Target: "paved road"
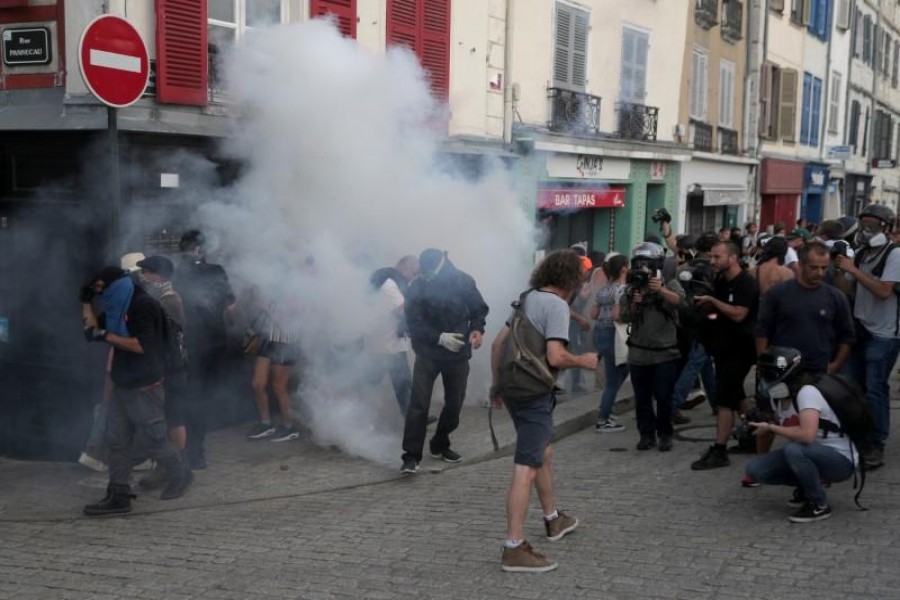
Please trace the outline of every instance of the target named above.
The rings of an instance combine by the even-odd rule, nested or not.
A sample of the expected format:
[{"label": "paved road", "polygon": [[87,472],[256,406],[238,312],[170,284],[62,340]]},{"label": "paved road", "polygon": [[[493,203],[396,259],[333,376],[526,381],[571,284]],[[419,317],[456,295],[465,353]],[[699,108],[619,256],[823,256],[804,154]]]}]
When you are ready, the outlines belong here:
[{"label": "paved road", "polygon": [[[870,476],[863,498],[870,511],[855,510],[850,484],[838,484],[829,492],[835,515],[828,521],[806,525],[788,524],[787,489],[772,488],[742,489],[738,483],[745,457],[736,457],[731,468],[695,473],[688,468],[704,443],[678,442],[672,453],[633,451],[636,435],[630,413],[627,432],[600,436],[588,429],[559,441],[556,475],[560,505],[578,515],[582,524],[574,534],[555,544],[541,540],[540,510],[533,509],[525,532],[538,548],[560,561],[559,570],[543,575],[504,574],[498,568],[504,529],[504,496],[511,466],[507,456],[443,471],[337,489],[309,490],[300,496],[215,503],[110,519],[0,520],[0,599],[63,598],[192,598],[196,599],[281,598],[613,598],[760,599],[900,598],[900,500],[897,495],[900,454],[895,444],[887,449],[888,466]],[[712,432],[707,408],[692,411],[700,427],[683,432],[701,438]]]}]

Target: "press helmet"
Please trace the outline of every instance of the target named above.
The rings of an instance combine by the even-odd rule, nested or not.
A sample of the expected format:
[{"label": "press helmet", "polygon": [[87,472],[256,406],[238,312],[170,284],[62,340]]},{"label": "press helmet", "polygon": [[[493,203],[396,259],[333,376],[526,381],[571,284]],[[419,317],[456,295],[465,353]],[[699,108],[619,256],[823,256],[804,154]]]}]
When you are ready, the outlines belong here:
[{"label": "press helmet", "polygon": [[866,217],[875,218],[881,221],[884,226],[886,226],[888,231],[892,229],[895,222],[895,213],[886,205],[873,203],[865,206],[859,214],[859,219]]},{"label": "press helmet", "polygon": [[652,270],[657,270],[662,269],[665,255],[665,250],[661,245],[651,242],[643,242],[634,247],[632,254],[632,266],[636,267],[641,264],[644,264]]},{"label": "press helmet", "polygon": [[797,373],[800,367],[802,358],[801,353],[796,349],[788,347],[772,346],[760,353],[757,360],[757,399],[770,402],[775,398],[787,397],[790,392],[786,389],[789,380]]}]

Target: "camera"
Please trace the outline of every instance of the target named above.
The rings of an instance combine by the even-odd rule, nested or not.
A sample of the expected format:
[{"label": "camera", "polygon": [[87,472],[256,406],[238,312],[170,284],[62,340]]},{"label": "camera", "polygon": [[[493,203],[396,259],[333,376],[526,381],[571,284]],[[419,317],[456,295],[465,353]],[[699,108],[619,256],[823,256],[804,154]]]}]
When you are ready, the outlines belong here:
[{"label": "camera", "polygon": [[672,217],[665,207],[660,207],[652,214],[651,218],[653,222],[658,223],[671,223]]},{"label": "camera", "polygon": [[836,240],[833,244],[830,251],[830,256],[831,260],[835,260],[838,256],[842,256],[847,257],[849,245],[847,241],[843,240]]},{"label": "camera", "polygon": [[633,290],[638,290],[646,288],[649,286],[650,272],[645,270],[628,270],[626,277],[626,283],[629,288]]}]

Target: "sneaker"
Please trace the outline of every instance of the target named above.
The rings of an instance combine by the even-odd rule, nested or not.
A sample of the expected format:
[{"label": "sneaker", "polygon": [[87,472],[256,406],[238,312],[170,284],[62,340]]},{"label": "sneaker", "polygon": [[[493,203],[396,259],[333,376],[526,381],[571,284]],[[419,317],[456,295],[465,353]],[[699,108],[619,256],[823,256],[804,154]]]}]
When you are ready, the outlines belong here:
[{"label": "sneaker", "polygon": [[672,450],[673,445],[672,436],[670,435],[660,435],[659,438],[658,450],[661,452],[667,452]]},{"label": "sneaker", "polygon": [[170,478],[160,495],[160,500],[167,500],[179,498],[185,494],[193,480],[193,473],[188,469],[184,469],[181,476]]},{"label": "sneaker", "polygon": [[686,410],[690,410],[696,407],[706,401],[706,397],[703,391],[698,389],[696,389],[691,391],[682,406],[682,409]]},{"label": "sneaker", "polygon": [[831,516],[832,512],[829,506],[820,507],[816,506],[812,503],[807,503],[795,513],[789,517],[789,522],[802,523],[817,521],[826,519]]},{"label": "sneaker", "polygon": [[401,474],[414,474],[418,472],[419,468],[419,463],[411,458],[407,458],[409,459],[404,459],[401,470]]},{"label": "sneaker", "polygon": [[718,450],[715,446],[710,446],[700,459],[692,463],[691,470],[706,470],[724,467],[728,466],[731,462],[725,449]]},{"label": "sneaker", "polygon": [[559,564],[555,561],[547,558],[534,550],[532,546],[527,541],[523,541],[522,544],[515,548],[504,547],[502,555],[501,567],[504,572],[512,572],[539,573],[550,571],[556,569]]},{"label": "sneaker", "polygon": [[744,475],[741,480],[742,487],[749,488],[753,488],[758,487],[761,485],[759,482],[747,475]]},{"label": "sneaker", "polygon": [[794,488],[791,498],[787,502],[788,506],[794,507],[796,508],[805,506],[807,503],[807,499],[803,491],[799,488]]},{"label": "sneaker", "polygon": [[611,416],[605,419],[599,418],[595,426],[595,433],[613,433],[625,431],[626,427],[615,420],[614,417]]},{"label": "sneaker", "polygon": [[690,424],[691,420],[690,418],[684,415],[683,415],[681,411],[674,411],[671,419],[673,424],[678,425]]},{"label": "sneaker", "polygon": [[431,451],[431,457],[437,459],[441,459],[449,463],[459,463],[462,459],[461,455],[449,448],[448,448],[440,452]]},{"label": "sneaker", "polygon": [[149,490],[153,490],[161,488],[166,482],[168,477],[165,469],[158,466],[150,474],[140,479],[138,484],[142,489]]},{"label": "sneaker", "polygon": [[549,541],[557,541],[561,539],[567,534],[575,530],[578,524],[577,518],[569,515],[563,511],[559,509],[557,518],[550,521],[544,519],[544,523],[547,537]]},{"label": "sneaker", "polygon": [[871,448],[871,449],[863,453],[862,458],[866,470],[874,470],[884,465],[884,457],[883,450],[879,448]]},{"label": "sneaker", "polygon": [[107,465],[101,461],[92,457],[86,452],[82,452],[79,457],[78,463],[88,468],[97,472],[104,473],[108,471]]},{"label": "sneaker", "polygon": [[276,427],[270,423],[266,423],[258,422],[251,428],[246,436],[248,440],[258,440],[270,437],[276,433]]},{"label": "sneaker", "polygon": [[656,439],[655,435],[641,435],[639,441],[636,446],[636,450],[648,450],[656,446]]},{"label": "sneaker", "polygon": [[270,441],[274,443],[285,442],[295,440],[300,437],[300,431],[295,427],[285,427],[283,426],[278,428],[274,434],[272,434]]},{"label": "sneaker", "polygon": [[132,471],[153,471],[156,467],[156,463],[152,459],[148,459],[132,467]]}]

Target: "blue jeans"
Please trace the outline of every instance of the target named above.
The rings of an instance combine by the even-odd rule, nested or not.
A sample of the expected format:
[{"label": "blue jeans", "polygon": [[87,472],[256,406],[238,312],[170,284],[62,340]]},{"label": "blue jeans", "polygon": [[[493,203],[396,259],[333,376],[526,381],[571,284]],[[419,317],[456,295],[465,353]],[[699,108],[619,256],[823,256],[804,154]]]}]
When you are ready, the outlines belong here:
[{"label": "blue jeans", "polygon": [[745,470],[747,476],[762,484],[794,486],[800,488],[806,498],[820,507],[827,506],[827,498],[822,484],[823,480],[831,483],[843,481],[850,478],[855,470],[853,464],[845,457],[832,448],[818,444],[805,444],[797,442],[789,442],[782,448],[754,458],[747,463]]},{"label": "blue jeans", "polygon": [[610,417],[615,399],[622,384],[628,375],[628,365],[624,363],[620,365],[615,365],[615,342],[616,332],[615,327],[594,327],[594,343],[599,356],[603,361],[606,379],[598,411],[600,419],[606,419]]},{"label": "blue jeans", "polygon": [[[631,379],[634,390],[636,413],[639,433],[643,435],[669,435],[673,434],[671,395],[677,372],[676,359],[651,365],[641,365],[629,364]],[[656,398],[656,412],[654,413],[653,402]]]},{"label": "blue jeans", "polygon": [[854,347],[849,363],[852,377],[866,390],[867,397],[875,422],[875,430],[866,441],[882,450],[890,434],[889,379],[900,352],[900,339],[873,336]]},{"label": "blue jeans", "polygon": [[713,405],[716,391],[715,374],[712,358],[706,351],[704,346],[698,341],[694,341],[686,362],[675,384],[672,394],[672,407],[674,412],[680,410],[696,382],[699,373],[709,402]]}]

